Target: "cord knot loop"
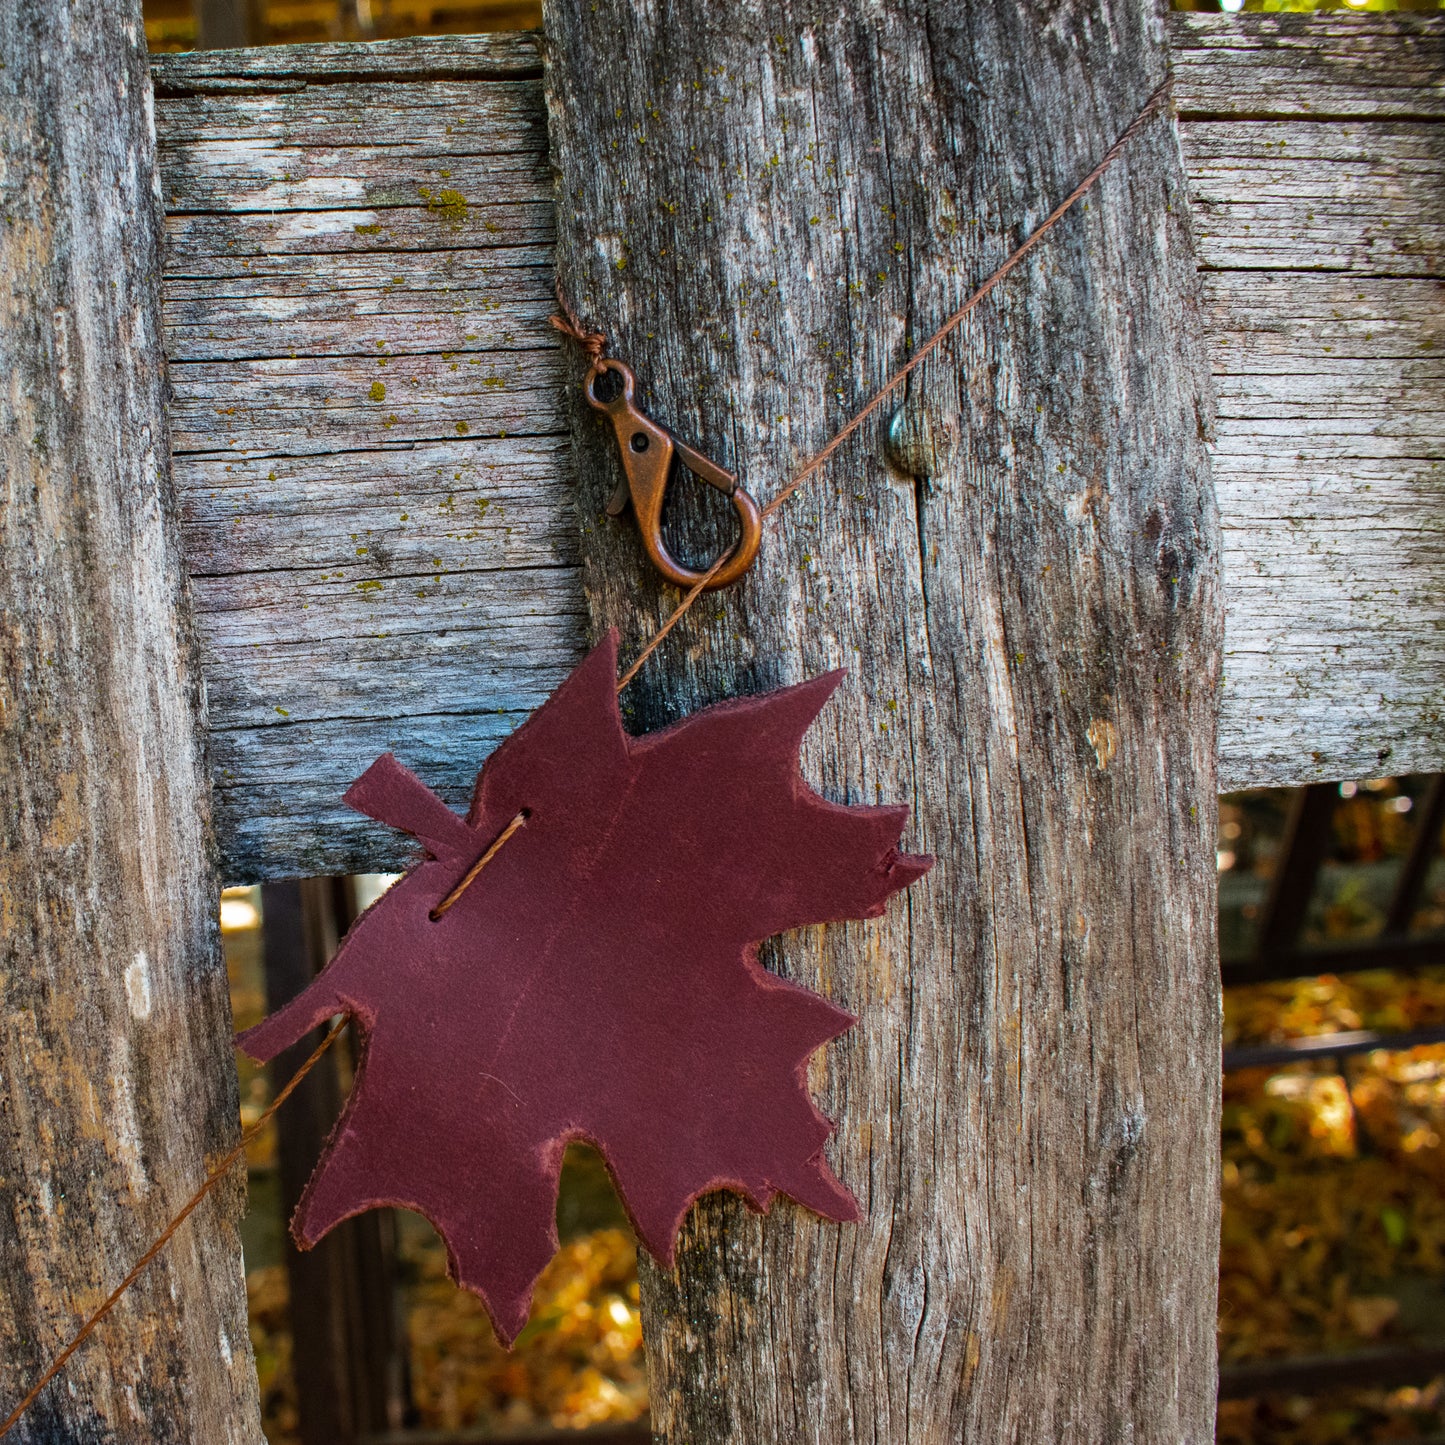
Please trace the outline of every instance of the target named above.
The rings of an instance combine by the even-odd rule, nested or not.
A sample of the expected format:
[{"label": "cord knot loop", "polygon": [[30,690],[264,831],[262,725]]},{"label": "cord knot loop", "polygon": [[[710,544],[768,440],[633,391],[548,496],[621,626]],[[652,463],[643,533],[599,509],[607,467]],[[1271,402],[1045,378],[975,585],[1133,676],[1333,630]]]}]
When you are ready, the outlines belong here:
[{"label": "cord knot loop", "polygon": [[607,336],[603,333],[589,330],[582,325],[558,288],[556,295],[559,312],[551,315],[548,320],[552,327],[578,344],[589,359],[589,375],[595,374],[602,369],[602,363],[606,356]]}]

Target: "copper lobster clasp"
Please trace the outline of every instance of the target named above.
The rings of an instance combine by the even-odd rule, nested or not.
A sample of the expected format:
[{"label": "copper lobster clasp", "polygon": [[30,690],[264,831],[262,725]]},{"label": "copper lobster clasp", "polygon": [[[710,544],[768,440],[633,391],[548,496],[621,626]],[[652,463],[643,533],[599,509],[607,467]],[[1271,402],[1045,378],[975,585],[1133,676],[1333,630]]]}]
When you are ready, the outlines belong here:
[{"label": "copper lobster clasp", "polygon": [[[742,528],[741,538],[705,588],[713,591],[734,583],[748,570],[758,553],[761,535],[761,514],[757,503],[732,474],[678,440],[634,405],[635,376],[628,366],[611,358],[598,360],[586,378],[583,389],[590,404],[609,418],[617,437],[625,479],[606,506],[607,514],[618,517],[631,500],[645,549],[656,567],[674,584],[688,589],[703,581],[706,574],[683,567],[669,554],[661,534],[662,511],[675,459],[702,480],[730,497]],[[598,378],[610,371],[622,382],[617,395],[606,401],[595,390]]]}]

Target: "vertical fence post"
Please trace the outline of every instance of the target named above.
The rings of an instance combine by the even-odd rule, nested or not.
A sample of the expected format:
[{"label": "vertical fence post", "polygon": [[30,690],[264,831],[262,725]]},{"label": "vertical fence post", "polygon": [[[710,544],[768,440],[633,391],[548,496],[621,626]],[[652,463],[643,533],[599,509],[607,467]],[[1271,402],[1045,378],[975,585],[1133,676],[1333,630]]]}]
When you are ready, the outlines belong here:
[{"label": "vertical fence post", "polygon": [[[7,1410],[124,1273],[238,1132],[227,984],[219,943],[201,701],[171,482],[159,300],[161,221],[149,72],[139,0],[32,0],[0,7],[0,620],[0,1344],[0,1399]],[[240,1172],[208,1200],[16,1428],[18,1442],[261,1441],[237,1227],[245,1186]]]},{"label": "vertical fence post", "polygon": [[[624,697],[635,727],[654,727],[705,701],[844,666],[850,678],[804,747],[807,773],[835,798],[912,804],[906,847],[937,853],[939,866],[880,920],[784,939],[770,963],[861,1015],[811,1074],[825,1110],[841,1121],[831,1158],[863,1203],[864,1223],[840,1228],[780,1202],[764,1222],[717,1195],[690,1216],[676,1270],[645,1269],[643,1296],[656,1427],[667,1442],[1193,1442],[1213,1440],[1220,1042],[1215,927],[1215,710],[1221,639],[1215,510],[1204,445],[1212,416],[1178,139],[1165,110],[1027,262],[912,379],[883,424],[866,428],[769,526],[758,568],[733,592],[704,598]],[[559,281],[576,309],[638,373],[642,404],[769,499],[1042,219],[1120,134],[1166,75],[1163,12],[1147,0],[1059,0],[1046,6],[878,4],[718,6],[711,0],[559,0],[546,6],[549,122],[557,174]],[[677,601],[643,559],[633,530],[599,515],[618,475],[611,442],[574,389],[586,595],[596,627],[619,623],[634,649]],[[714,551],[728,534],[703,518],[677,529]]]}]

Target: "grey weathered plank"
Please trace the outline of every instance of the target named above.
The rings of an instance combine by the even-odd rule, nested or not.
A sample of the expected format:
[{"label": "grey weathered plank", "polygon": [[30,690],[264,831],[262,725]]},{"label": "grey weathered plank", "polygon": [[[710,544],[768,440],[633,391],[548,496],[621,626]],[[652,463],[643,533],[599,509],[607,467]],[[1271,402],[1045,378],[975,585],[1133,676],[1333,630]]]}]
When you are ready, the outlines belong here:
[{"label": "grey weathered plank", "polygon": [[411,83],[453,79],[504,80],[540,78],[541,63],[535,35],[528,33],[496,33],[461,36],[405,38],[378,43],[351,42],[264,47],[248,50],[242,57],[233,52],[206,50],[154,57],[155,90],[158,96],[226,95],[251,90],[277,94],[358,80]]},{"label": "grey weathered plank", "polygon": [[1445,149],[1445,16],[1214,16],[1178,14],[1170,21],[1182,134],[1203,275],[1205,314],[1218,400],[1214,474],[1223,522],[1227,615],[1220,772],[1227,787],[1434,769],[1445,764],[1440,678],[1445,672]]},{"label": "grey weathered plank", "polygon": [[1438,15],[1323,13],[1225,16],[1183,12],[1169,16],[1171,55],[1180,113],[1256,119],[1306,117],[1322,121],[1368,117],[1400,120],[1445,118],[1445,26]]},{"label": "grey weathered plank", "polygon": [[1189,164],[1190,198],[1201,264],[1210,269],[1349,270],[1368,275],[1439,276],[1445,272],[1445,218],[1440,199],[1445,190],[1445,122],[1260,120],[1185,120],[1180,130]]},{"label": "grey weathered plank", "polygon": [[[440,227],[456,232],[467,217],[462,204],[450,197],[484,194],[492,202],[515,202],[529,197],[537,177],[536,140],[530,136],[524,103],[534,86],[530,83],[469,82],[462,92],[502,92],[503,106],[493,135],[459,130],[449,150],[424,143],[412,148],[379,140],[360,111],[354,116],[351,139],[336,137],[324,118],[296,117],[292,121],[317,129],[314,145],[278,144],[267,132],[280,130],[287,117],[261,122],[254,142],[188,137],[187,167],[168,166],[167,185],[180,171],[186,188],[168,193],[172,205],[183,195],[187,204],[206,211],[286,211],[424,208],[433,213]],[[399,106],[386,122],[423,129],[441,124],[429,115],[414,116]],[[189,107],[166,101],[182,125]],[[495,136],[509,136],[514,144],[504,149]]]},{"label": "grey weathered plank", "polygon": [[1416,771],[1439,767],[1445,742],[1441,681],[1445,655],[1445,356],[1445,288],[1437,281],[1362,280],[1349,276],[1225,272],[1205,276],[1219,414],[1213,473],[1225,511],[1225,576],[1230,580],[1224,712],[1235,719],[1223,766],[1236,777],[1293,777]]},{"label": "grey weathered plank", "polygon": [[[538,122],[531,96],[535,76],[515,79],[430,77],[425,84],[392,81],[393,88],[379,97],[374,82],[388,78],[384,66],[360,81],[342,80],[328,55],[325,84],[317,84],[315,69],[307,88],[292,93],[268,87],[264,93],[197,94],[197,62],[188,58],[186,73],[190,89],[164,96],[200,175],[222,183],[230,175],[277,179],[289,169],[280,158],[295,156],[297,134],[304,128],[307,148],[363,147],[396,161],[377,177],[390,188],[407,167],[454,157],[462,163],[480,154],[511,155],[525,160],[535,158],[534,129]],[[220,191],[225,209],[244,209],[249,192],[243,182],[232,195]],[[479,83],[486,86],[486,105],[473,104]],[[328,157],[320,157],[312,174],[325,174]],[[429,170],[417,179],[429,186],[434,174]]]},{"label": "grey weathered plank", "polygon": [[166,312],[177,472],[206,659],[218,817],[230,877],[357,870],[401,863],[407,843],[340,806],[345,786],[380,752],[393,749],[460,805],[481,759],[565,674],[579,652],[582,612],[555,334],[550,328],[553,225],[535,37],[480,37],[345,47],[300,47],[158,59],[158,116],[169,207]]},{"label": "grey weathered plank", "polygon": [[[409,251],[453,253],[459,245],[455,229],[438,223],[438,211],[419,206],[372,210],[307,211],[290,213],[178,213],[167,217],[170,260],[167,273],[190,279],[239,274],[266,275],[280,258],[365,254],[399,258]],[[509,247],[549,245],[553,232],[552,212],[541,187],[532,198],[515,203],[491,201],[486,195],[469,203],[468,218],[496,241],[504,236]],[[506,264],[507,257],[501,246],[496,246],[496,265]],[[172,206],[183,204],[183,193],[177,192]],[[157,123],[166,125],[163,103]]]},{"label": "grey weathered plank", "polygon": [[312,257],[302,255],[265,256],[263,264],[212,265],[210,274],[188,277],[173,273],[167,278],[168,334],[177,353],[194,363],[288,356],[292,351],[309,356],[364,354],[379,367],[379,340],[388,356],[430,352],[449,353],[448,360],[477,351],[524,349],[517,337],[535,338],[553,308],[551,251],[541,245],[524,245],[491,252],[484,258],[466,250],[331,257],[320,275]]},{"label": "grey weathered plank", "polygon": [[[625,696],[638,725],[653,726],[709,700],[844,666],[849,679],[805,744],[805,772],[833,797],[909,802],[908,846],[937,852],[938,868],[874,924],[814,930],[771,949],[770,965],[855,1010],[861,1023],[809,1071],[840,1131],[828,1152],[867,1216],[856,1228],[827,1225],[779,1200],[765,1223],[721,1195],[704,1200],[684,1228],[678,1270],[642,1274],[655,1428],[666,1442],[727,1442],[1210,1441],[1213,1437],[1217,1126],[1218,1004],[1214,939],[1214,688],[1219,661],[1218,538],[1202,431],[1210,410],[1179,156],[1168,116],[1161,116],[1042,249],[914,378],[902,403],[903,469],[889,467],[872,426],[770,525],[760,563],[744,584],[689,616]],[[1047,27],[1009,6],[911,8],[853,0],[818,11],[786,1],[723,11],[703,0],[559,2],[547,9],[549,116],[559,175],[558,273],[584,319],[609,332],[660,414],[770,496],[1102,154],[1164,75],[1163,17],[1131,0],[1053,4]],[[594,628],[619,622],[632,649],[677,598],[645,576],[628,532],[595,527],[583,540],[584,580]],[[616,472],[610,439],[573,391],[582,496],[595,508]]]},{"label": "grey weathered plank", "polygon": [[[563,452],[555,337],[548,328],[553,230],[535,37],[507,35],[157,57],[158,112],[169,201],[166,306],[188,555],[196,572],[213,720],[227,876],[247,878],[397,859],[397,841],[341,809],[338,798],[368,751],[391,744],[431,758],[436,783],[462,797],[478,760],[471,724],[555,681],[581,647],[570,466]],[[1445,660],[1433,599],[1445,591],[1445,559],[1438,545],[1441,382],[1431,359],[1438,319],[1443,21],[1425,16],[1178,16],[1168,19],[1220,403],[1217,468],[1226,543],[1227,659],[1221,737],[1223,782],[1229,787],[1445,765],[1434,683]],[[448,702],[430,708],[380,643],[424,632],[425,554],[434,543],[453,602],[446,667],[427,651],[429,681]],[[557,568],[549,584],[555,615],[508,607],[508,569]],[[485,573],[498,632],[462,607],[470,577]],[[251,677],[259,618],[280,638],[298,636]],[[419,197],[460,182],[466,213]],[[297,578],[295,618],[266,599]],[[465,525],[437,512],[448,475]],[[843,255],[842,222],[820,211],[820,224]],[[354,555],[369,530],[381,543],[370,559]],[[316,178],[335,200],[310,207]]]},{"label": "grey weathered plank", "polygon": [[[454,435],[447,440],[379,451],[352,450],[328,457],[328,475],[318,482],[311,457],[263,457],[243,460],[217,455],[189,457],[185,465],[192,484],[184,499],[188,562],[194,576],[205,582],[238,574],[257,573],[258,601],[274,576],[304,576],[318,583],[348,582],[375,599],[390,583],[421,585],[462,570],[524,569],[564,565],[575,556],[574,524],[560,509],[537,502],[566,464],[564,439],[556,437],[461,438]],[[216,605],[238,605],[248,600],[222,591]],[[379,564],[388,569],[389,579],[367,587]],[[286,536],[284,560],[275,555],[278,531]]]},{"label": "grey weathered plank", "polygon": [[[161,221],[145,42],[139,1],[36,0],[0,8],[0,425],[0,1163],[0,1418],[4,1418],[238,1136],[238,1108],[226,973],[220,953],[200,692],[168,455],[159,288]],[[199,1440],[258,1445],[262,1438],[238,1232],[245,1185],[236,1174],[212,1194],[8,1436],[33,1445]]]},{"label": "grey weathered plank", "polygon": [[[175,394],[171,416],[176,453],[226,452],[249,458],[294,457],[390,447],[460,436],[556,435],[559,418],[552,352],[476,352],[460,357],[445,352],[412,354],[384,367],[380,341],[386,335],[414,324],[406,314],[360,317],[355,329],[375,338],[370,357],[304,356],[232,361],[222,365],[173,362],[169,370]],[[461,318],[450,317],[457,344],[462,344]]]}]

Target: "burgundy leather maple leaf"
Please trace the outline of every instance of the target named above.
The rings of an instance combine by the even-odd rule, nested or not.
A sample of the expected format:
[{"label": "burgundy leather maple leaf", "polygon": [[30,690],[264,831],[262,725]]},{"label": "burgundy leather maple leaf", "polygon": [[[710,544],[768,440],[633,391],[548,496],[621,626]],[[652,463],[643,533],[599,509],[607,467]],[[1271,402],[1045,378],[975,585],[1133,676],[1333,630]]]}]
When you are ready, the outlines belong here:
[{"label": "burgundy leather maple leaf", "polygon": [[[332,1014],[350,1013],[364,1041],[354,1088],[291,1224],[303,1248],[349,1215],[390,1204],[419,1210],[446,1240],[453,1278],[482,1297],[504,1342],[524,1327],[535,1280],[556,1250],[555,1206],[561,1157],[569,1140],[588,1140],[603,1154],[643,1244],[667,1263],[685,1211],[706,1190],[733,1188],[761,1211],[779,1191],[833,1220],[858,1219],[858,1206],[821,1155],[833,1127],[814,1106],[804,1079],[810,1054],[856,1022],[847,1012],[760,967],[757,942],[788,928],[880,913],[888,897],[924,873],[933,860],[897,853],[906,807],[842,807],[818,797],[799,775],[798,743],[842,675],[711,707],[655,735],[627,735],[615,703],[616,634],[610,634],[537,712],[487,759],[464,821],[388,753],[345,794],[352,807],[415,836],[429,853],[354,924],[332,962],[299,997],[239,1039],[247,1054],[268,1060]],[[438,921],[429,915],[522,810],[527,819]]]}]

